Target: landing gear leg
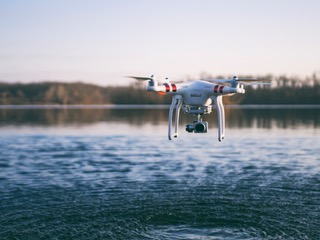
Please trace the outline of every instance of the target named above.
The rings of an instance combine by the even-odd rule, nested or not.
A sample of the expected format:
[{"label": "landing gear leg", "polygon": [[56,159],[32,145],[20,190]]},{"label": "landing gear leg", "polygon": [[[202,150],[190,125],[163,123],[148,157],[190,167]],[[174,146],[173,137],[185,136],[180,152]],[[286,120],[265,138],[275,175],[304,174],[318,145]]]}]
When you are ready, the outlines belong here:
[{"label": "landing gear leg", "polygon": [[222,96],[212,96],[213,100],[214,100],[217,111],[218,119],[218,140],[221,141],[224,139],[225,131],[225,115],[224,106],[222,100]]},{"label": "landing gear leg", "polygon": [[179,123],[180,111],[182,103],[182,96],[180,95],[175,95],[172,97],[172,101],[170,106],[168,122],[168,136],[169,140],[172,140],[172,132],[171,134],[172,129],[173,113],[174,109],[176,109],[175,114],[175,122],[174,137],[178,137],[178,127]]}]

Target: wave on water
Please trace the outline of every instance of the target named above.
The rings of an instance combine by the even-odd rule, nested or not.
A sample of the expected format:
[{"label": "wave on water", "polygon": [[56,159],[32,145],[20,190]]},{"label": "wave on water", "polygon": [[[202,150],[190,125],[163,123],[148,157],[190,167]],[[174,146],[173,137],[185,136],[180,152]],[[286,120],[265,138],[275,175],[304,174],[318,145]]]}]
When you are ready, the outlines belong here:
[{"label": "wave on water", "polygon": [[58,239],[62,238],[99,239],[283,239],[317,239],[319,235],[320,202],[320,167],[319,150],[315,145],[314,138],[307,137],[293,138],[288,137],[255,139],[244,139],[236,136],[231,143],[208,147],[206,136],[195,143],[186,138],[175,142],[163,141],[162,137],[148,136],[141,138],[134,136],[81,136],[21,135],[0,137],[0,236],[4,239]]}]

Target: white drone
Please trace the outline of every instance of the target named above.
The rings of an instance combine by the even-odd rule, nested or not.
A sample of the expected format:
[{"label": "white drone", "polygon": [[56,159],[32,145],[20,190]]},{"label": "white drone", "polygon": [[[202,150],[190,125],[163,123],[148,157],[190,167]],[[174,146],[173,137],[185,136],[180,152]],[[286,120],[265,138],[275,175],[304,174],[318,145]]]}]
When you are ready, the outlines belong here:
[{"label": "white drone", "polygon": [[[159,83],[153,75],[150,77],[140,77],[130,76],[130,77],[140,81],[148,81],[147,91],[162,93],[172,95],[172,102],[170,106],[168,124],[168,136],[169,140],[172,140],[172,133],[173,113],[175,108],[174,132],[173,137],[178,137],[178,127],[180,111],[181,107],[182,107],[184,113],[192,114],[196,116],[196,120],[191,124],[186,124],[186,131],[190,133],[192,132],[197,133],[206,133],[208,128],[208,122],[202,120],[201,116],[204,114],[208,114],[212,112],[212,100],[214,101],[218,117],[218,140],[221,142],[225,135],[225,115],[222,97],[227,95],[229,96],[237,93],[244,94],[245,92],[244,85],[271,84],[262,79],[257,79],[239,78],[235,76],[231,79],[210,79],[189,81],[184,83],[171,83],[167,82],[163,83]],[[222,85],[229,82],[230,86]]]}]

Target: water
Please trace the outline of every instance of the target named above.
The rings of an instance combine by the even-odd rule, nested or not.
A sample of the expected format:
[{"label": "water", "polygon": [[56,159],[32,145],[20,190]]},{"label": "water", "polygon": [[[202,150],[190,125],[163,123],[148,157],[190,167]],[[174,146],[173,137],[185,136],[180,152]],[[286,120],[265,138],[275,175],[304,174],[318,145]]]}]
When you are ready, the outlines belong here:
[{"label": "water", "polygon": [[217,141],[215,113],[207,117],[210,128],[208,134],[187,134],[183,128],[189,117],[182,116],[179,139],[167,141],[167,109],[0,109],[0,239],[320,239],[320,109],[227,109],[227,120],[226,139],[221,143]]}]

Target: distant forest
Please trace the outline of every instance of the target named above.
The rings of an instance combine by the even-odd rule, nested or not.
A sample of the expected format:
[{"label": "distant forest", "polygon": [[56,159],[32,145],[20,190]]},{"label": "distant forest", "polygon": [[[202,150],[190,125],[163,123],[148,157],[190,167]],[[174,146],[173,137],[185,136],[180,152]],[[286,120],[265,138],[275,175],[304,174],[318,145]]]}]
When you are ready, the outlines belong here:
[{"label": "distant forest", "polygon": [[[105,87],[79,82],[72,83],[54,82],[28,83],[30,84],[12,83],[0,82],[0,104],[63,104],[61,105],[70,104],[170,104],[171,100],[170,95],[165,96],[146,91],[144,86],[141,82],[136,82],[128,86],[113,86]],[[320,78],[315,73],[311,77],[307,77],[303,79],[296,77],[278,76],[278,77],[270,75],[261,77],[272,80],[272,86],[262,85],[260,86],[246,87],[246,94],[240,94],[224,98],[224,103],[229,104],[320,104]]]}]

